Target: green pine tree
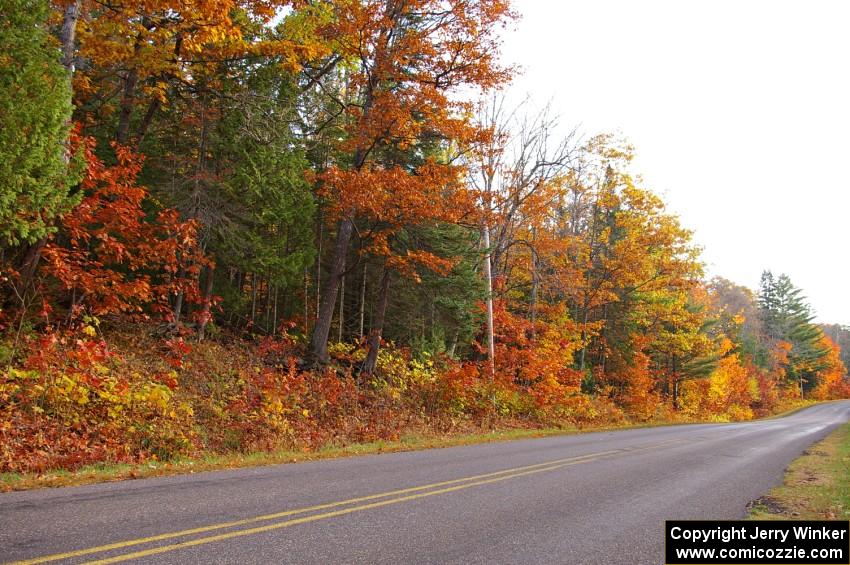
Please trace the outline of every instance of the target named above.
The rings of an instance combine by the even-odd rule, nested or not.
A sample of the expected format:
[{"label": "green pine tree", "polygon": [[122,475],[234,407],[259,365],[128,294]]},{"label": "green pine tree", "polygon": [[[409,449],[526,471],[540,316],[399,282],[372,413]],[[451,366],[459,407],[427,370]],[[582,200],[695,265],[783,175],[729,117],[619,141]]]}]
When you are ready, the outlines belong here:
[{"label": "green pine tree", "polygon": [[68,178],[67,140],[72,109],[70,79],[61,62],[59,48],[46,29],[48,2],[39,0],[0,0],[0,140],[0,246],[9,247],[34,242],[49,233],[54,218],[74,204],[67,188],[72,184]]},{"label": "green pine tree", "polygon": [[766,337],[770,342],[785,341],[792,345],[786,370],[788,379],[805,391],[812,389],[818,384],[816,378],[819,371],[825,368],[824,362],[828,353],[821,345],[823,333],[820,327],[813,323],[815,317],[801,290],[795,286],[787,275],[783,274],[776,278],[767,270],[762,276],[759,297],[760,314]]}]

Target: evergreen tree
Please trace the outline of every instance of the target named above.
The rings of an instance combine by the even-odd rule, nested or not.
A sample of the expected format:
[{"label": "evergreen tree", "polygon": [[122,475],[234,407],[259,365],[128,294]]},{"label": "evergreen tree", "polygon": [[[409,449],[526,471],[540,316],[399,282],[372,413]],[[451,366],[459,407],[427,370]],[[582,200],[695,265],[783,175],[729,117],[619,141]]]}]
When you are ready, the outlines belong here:
[{"label": "evergreen tree", "polygon": [[47,31],[48,2],[41,0],[0,0],[0,125],[0,246],[5,247],[34,242],[49,233],[53,219],[71,206],[74,201],[69,195],[67,144],[72,106],[69,76],[60,61],[60,50]]},{"label": "evergreen tree", "polygon": [[421,266],[416,268],[418,282],[405,277],[396,283],[396,291],[391,307],[395,315],[388,320],[386,333],[389,338],[412,344],[415,352],[446,353],[453,356],[462,353],[469,353],[469,346],[480,327],[481,322],[477,304],[483,300],[485,295],[484,284],[476,268],[480,261],[480,250],[474,245],[477,235],[473,230],[453,224],[436,223],[428,226],[411,226],[398,238],[397,245],[404,245],[406,249],[426,251],[439,257],[453,260],[454,264],[450,271],[442,274]]},{"label": "evergreen tree", "polygon": [[798,385],[803,392],[809,390],[817,386],[816,375],[825,368],[824,363],[829,352],[822,345],[823,332],[813,321],[815,317],[801,290],[794,286],[790,278],[784,274],[775,279],[770,271],[765,271],[762,276],[759,294],[759,304],[761,320],[770,346],[780,341],[789,343],[791,347],[788,357],[786,372],[788,379]]},{"label": "evergreen tree", "polygon": [[777,316],[779,307],[776,296],[776,282],[771,271],[765,270],[761,276],[758,294],[758,299],[759,315],[764,336],[770,341],[775,341],[780,339],[780,332],[777,326]]}]

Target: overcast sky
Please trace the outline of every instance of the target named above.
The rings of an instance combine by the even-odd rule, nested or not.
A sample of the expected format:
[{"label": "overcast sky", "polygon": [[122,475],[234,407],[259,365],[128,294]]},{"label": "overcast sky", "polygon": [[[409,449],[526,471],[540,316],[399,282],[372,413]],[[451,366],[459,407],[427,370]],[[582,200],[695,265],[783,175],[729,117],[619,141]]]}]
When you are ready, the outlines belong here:
[{"label": "overcast sky", "polygon": [[511,90],[512,97],[526,92],[542,104],[550,99],[565,124],[578,125],[587,134],[616,130],[630,139],[637,149],[636,167],[649,187],[661,194],[703,248],[708,271],[755,289],[763,268],[786,273],[803,289],[821,321],[850,324],[849,275],[845,242],[850,232],[848,177],[850,117],[850,1],[750,1],[515,0],[515,7],[523,16],[515,31],[505,35],[504,58],[524,68]]}]

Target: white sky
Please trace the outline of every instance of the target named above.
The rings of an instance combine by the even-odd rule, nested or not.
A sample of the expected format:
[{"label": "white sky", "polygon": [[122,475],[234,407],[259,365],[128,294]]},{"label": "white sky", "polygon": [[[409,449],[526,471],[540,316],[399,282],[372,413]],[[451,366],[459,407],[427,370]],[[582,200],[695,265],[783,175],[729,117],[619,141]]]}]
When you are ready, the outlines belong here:
[{"label": "white sky", "polygon": [[844,248],[850,228],[850,188],[846,170],[850,156],[850,29],[850,1],[785,1],[515,0],[515,7],[523,16],[515,31],[505,35],[504,59],[524,68],[511,90],[512,96],[528,93],[539,105],[550,99],[565,123],[587,134],[618,130],[634,143],[637,152],[636,167],[649,187],[661,195],[703,247],[708,272],[756,289],[762,269],[787,273],[808,297],[820,321],[850,324],[850,301],[846,287],[850,273]]}]

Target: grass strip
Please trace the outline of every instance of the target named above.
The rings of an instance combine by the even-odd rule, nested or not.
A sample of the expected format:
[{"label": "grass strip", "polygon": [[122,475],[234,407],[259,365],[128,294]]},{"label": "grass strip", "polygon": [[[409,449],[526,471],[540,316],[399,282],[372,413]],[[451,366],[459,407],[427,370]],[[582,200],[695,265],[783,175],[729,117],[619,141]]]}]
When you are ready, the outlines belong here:
[{"label": "grass strip", "polygon": [[807,449],[802,456],[792,462],[786,471],[783,485],[775,488],[767,495],[750,503],[750,518],[766,520],[799,519],[850,519],[850,424],[845,424],[821,441]]}]

